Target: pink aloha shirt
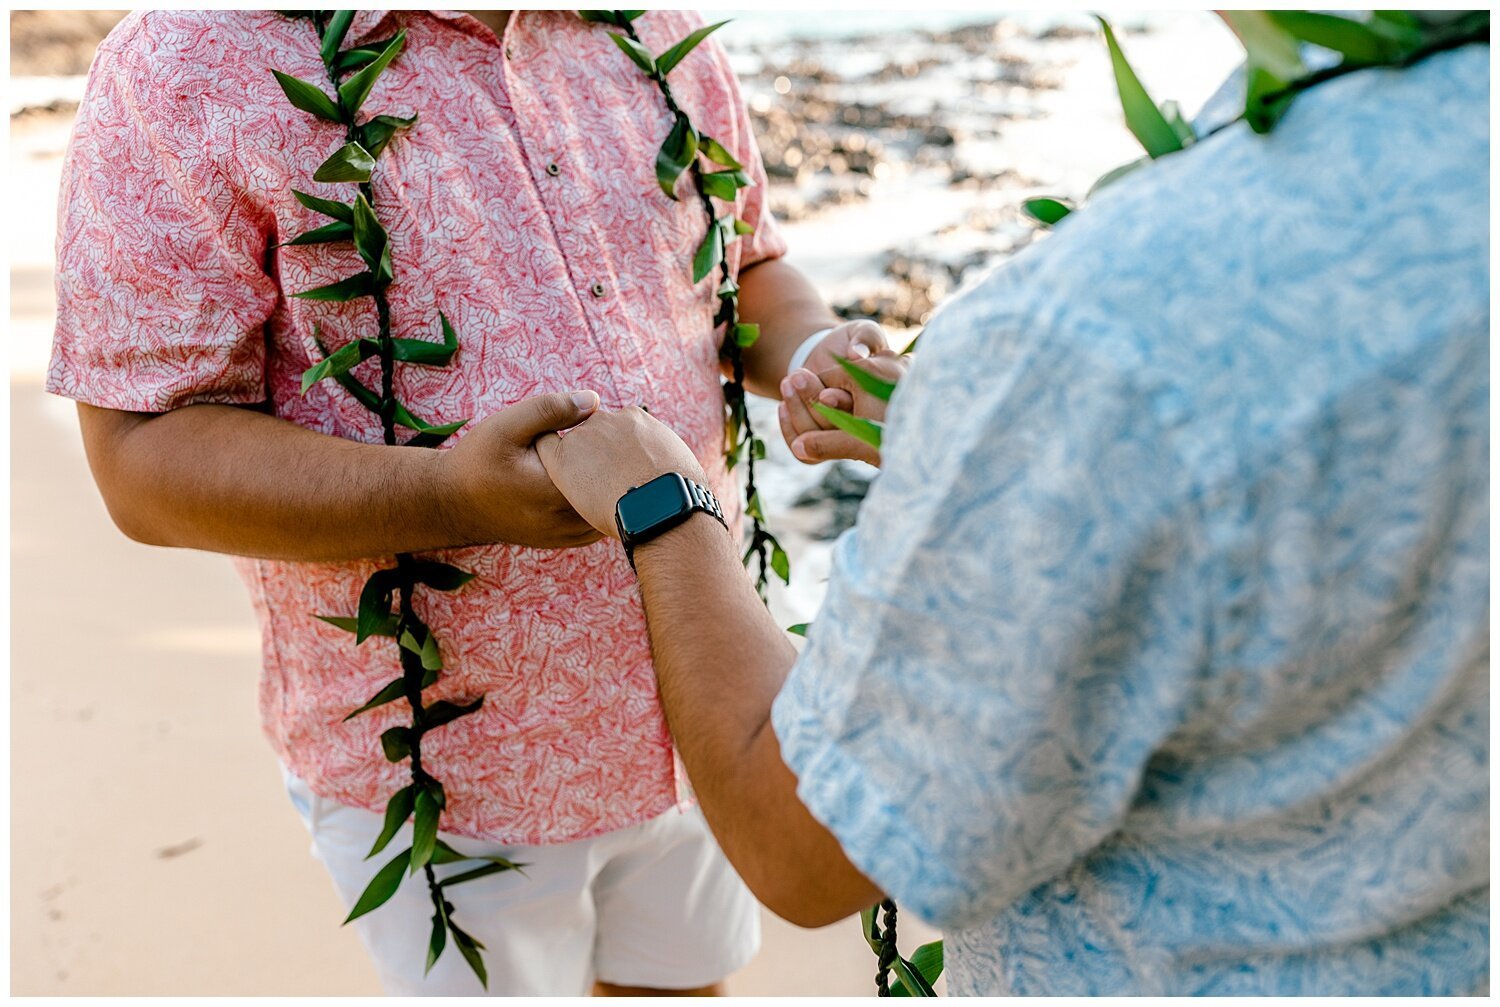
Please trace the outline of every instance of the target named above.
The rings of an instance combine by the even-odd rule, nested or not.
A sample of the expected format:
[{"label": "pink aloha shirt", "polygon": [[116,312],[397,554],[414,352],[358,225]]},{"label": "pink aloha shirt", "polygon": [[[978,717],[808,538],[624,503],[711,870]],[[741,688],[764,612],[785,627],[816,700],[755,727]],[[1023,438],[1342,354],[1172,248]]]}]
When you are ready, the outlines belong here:
[{"label": "pink aloha shirt", "polygon": [[[721,458],[724,415],[713,314],[716,278],[693,284],[688,265],[706,226],[700,203],[668,200],[654,179],[654,156],[672,121],[657,90],[607,36],[611,29],[563,11],[516,11],[502,39],[474,19],[454,12],[364,12],[357,15],[345,47],[408,30],[407,48],[379,80],[361,115],[420,113],[419,124],[390,143],[373,178],[378,211],[392,235],[396,281],[389,290],[396,336],[439,339],[439,309],[456,327],[460,347],[450,368],[398,367],[397,395],[427,421],[480,418],[537,393],[596,388],[608,408],[645,404],[690,444],[734,518],[738,494]],[[341,128],[292,108],[269,70],[325,81],[313,24],[266,11],[156,11],[129,15],[99,48],[64,169],[58,245],[58,317],[48,390],[99,407],[156,413],[196,403],[263,404],[297,425],[361,442],[381,442],[379,421],[332,381],[299,394],[300,374],[318,359],[315,327],[332,349],[374,332],[372,301],[331,304],[287,297],[363,270],[351,244],[275,247],[326,220],[293,199],[292,188],[348,201],[353,186],[312,182],[312,169],[343,143]],[[481,711],[434,732],[424,743],[424,762],[447,788],[445,830],[506,843],[558,843],[644,822],[688,797],[662,714],[634,577],[617,543],[557,551],[498,545],[430,553],[478,576],[456,593],[420,592],[417,611],[439,634],[446,666],[431,699],[485,699]],[[399,702],[343,724],[342,718],[398,673],[394,642],[377,638],[360,645],[313,614],[353,615],[363,582],[382,561],[311,563],[237,559],[263,628],[262,721],[277,754],[322,797],[379,810],[409,771],[382,758],[377,737],[410,716]],[[671,73],[680,106],[748,166],[758,185],[742,192],[737,214],[757,228],[730,253],[737,270],[784,252],[773,219],[762,210],[765,176],[725,52],[710,38]],[[647,47],[660,53],[703,22],[663,10],[636,22]],[[354,373],[374,386],[377,364],[370,360]]]}]

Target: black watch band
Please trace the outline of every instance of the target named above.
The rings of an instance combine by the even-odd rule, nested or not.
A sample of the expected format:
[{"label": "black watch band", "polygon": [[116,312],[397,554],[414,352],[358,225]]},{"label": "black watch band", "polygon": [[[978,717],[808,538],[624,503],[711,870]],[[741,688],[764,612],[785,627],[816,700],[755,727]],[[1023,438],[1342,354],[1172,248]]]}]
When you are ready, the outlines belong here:
[{"label": "black watch band", "polygon": [[627,558],[634,570],[633,552],[635,547],[658,536],[685,521],[695,513],[703,512],[712,516],[727,528],[727,522],[719,502],[709,489],[676,473],[668,473],[638,487],[634,487],[621,497],[616,506],[616,523]]}]

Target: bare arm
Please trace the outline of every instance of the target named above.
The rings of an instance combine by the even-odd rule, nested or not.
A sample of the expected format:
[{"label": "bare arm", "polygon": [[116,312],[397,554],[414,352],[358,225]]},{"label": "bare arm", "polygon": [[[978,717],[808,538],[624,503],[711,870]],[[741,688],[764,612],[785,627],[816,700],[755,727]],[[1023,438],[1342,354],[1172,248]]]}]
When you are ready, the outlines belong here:
[{"label": "bare arm", "polygon": [[770,259],[758,263],[741,273],[738,281],[740,285],[739,307],[742,321],[760,325],[760,339],[744,353],[746,383],[748,390],[765,397],[779,397],[779,386],[793,354],[803,341],[819,330],[841,325],[811,283],[794,267],[780,259]]},{"label": "bare arm", "polygon": [[111,515],[124,534],[141,542],[273,559],[331,561],[491,542],[559,548],[586,544],[599,538],[551,484],[531,443],[539,434],[572,426],[590,414],[598,398],[588,393],[581,408],[567,394],[545,395],[523,401],[480,422],[449,451],[362,444],[311,431],[253,409],[211,404],[192,405],[161,414],[135,413],[78,405],[89,465]]},{"label": "bare arm", "polygon": [[725,854],[760,901],[782,917],[800,926],[815,927],[833,923],[881,899],[881,893],[845,856],[836,838],[813,817],[797,796],[797,778],[785,764],[769,718],[771,706],[795,660],[796,651],[755,594],[726,531],[706,515],[699,516],[637,549],[635,555],[663,707],[706,817]]},{"label": "bare arm", "polygon": [[[795,650],[754,593],[728,533],[710,517],[700,514],[636,549],[635,555],[663,708],[709,824],[731,863],[754,893],[773,912],[801,926],[830,924],[880,899],[879,890],[848,860],[835,837],[810,813],[797,796],[797,779],[783,761],[769,718],[771,706],[796,658]],[[614,504],[626,490],[671,470],[701,482],[705,476],[691,452],[671,431],[639,409],[597,414],[562,438],[545,436],[537,444],[543,462],[577,509],[599,530],[615,535]]]}]

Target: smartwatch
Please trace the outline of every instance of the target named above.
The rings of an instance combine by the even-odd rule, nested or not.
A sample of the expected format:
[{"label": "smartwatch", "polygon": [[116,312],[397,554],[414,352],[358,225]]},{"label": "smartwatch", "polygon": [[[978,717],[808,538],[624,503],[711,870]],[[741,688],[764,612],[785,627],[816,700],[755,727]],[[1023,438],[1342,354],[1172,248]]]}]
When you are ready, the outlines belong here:
[{"label": "smartwatch", "polygon": [[641,486],[631,488],[618,501],[616,507],[617,528],[629,562],[634,570],[633,551],[636,546],[652,539],[682,523],[698,511],[709,513],[728,529],[720,504],[709,489],[672,471],[658,477]]}]

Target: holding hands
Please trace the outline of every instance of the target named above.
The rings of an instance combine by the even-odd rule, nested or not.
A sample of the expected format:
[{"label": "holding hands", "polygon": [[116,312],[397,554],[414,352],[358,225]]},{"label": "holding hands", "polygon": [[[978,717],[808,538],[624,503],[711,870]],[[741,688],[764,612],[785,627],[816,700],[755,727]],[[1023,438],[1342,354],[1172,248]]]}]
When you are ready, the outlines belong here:
[{"label": "holding hands", "polygon": [[[816,408],[817,404],[851,413],[863,419],[883,421],[887,403],[860,386],[831,353],[827,366],[814,371],[815,352],[808,360],[808,366],[794,370],[781,383],[782,402],[778,408],[778,416],[784,438],[795,457],[808,465],[844,457],[879,466],[879,450],[840,429]],[[887,348],[872,354],[859,354],[865,347],[857,343],[845,358],[864,371],[893,384],[899,382],[910,366],[910,356],[897,354]]]}]

